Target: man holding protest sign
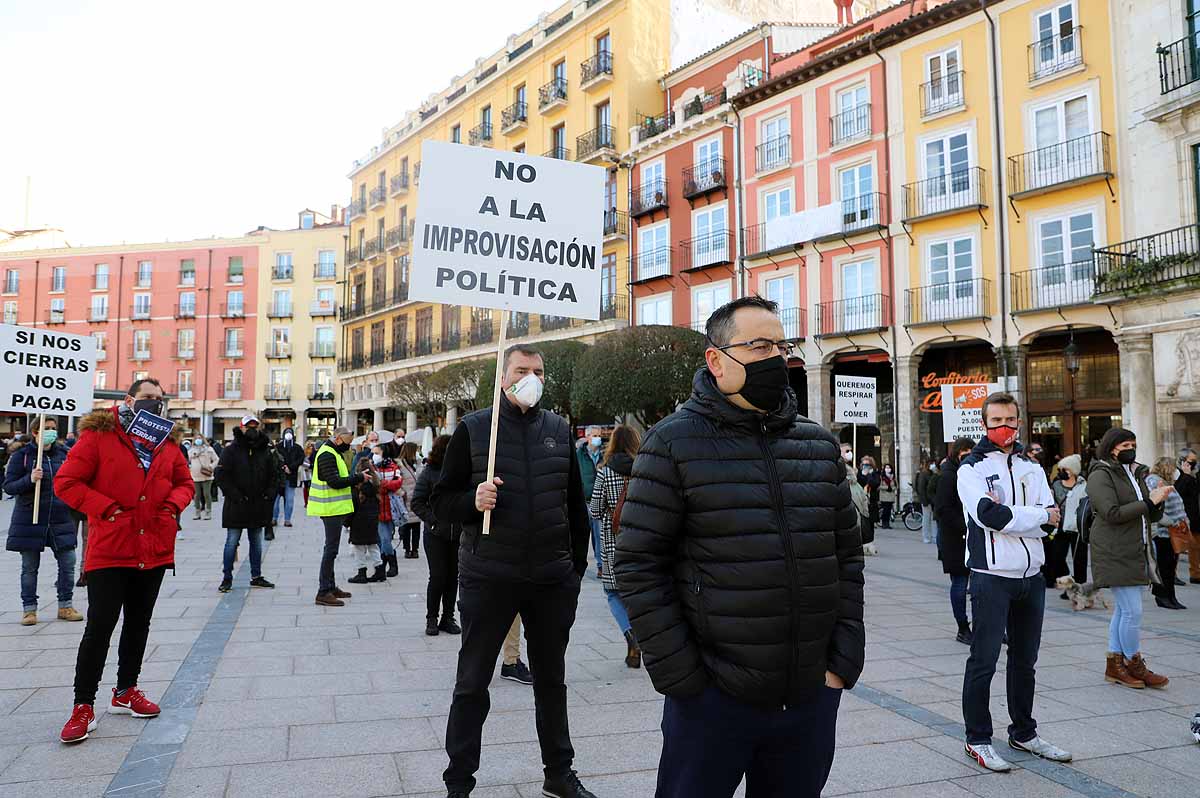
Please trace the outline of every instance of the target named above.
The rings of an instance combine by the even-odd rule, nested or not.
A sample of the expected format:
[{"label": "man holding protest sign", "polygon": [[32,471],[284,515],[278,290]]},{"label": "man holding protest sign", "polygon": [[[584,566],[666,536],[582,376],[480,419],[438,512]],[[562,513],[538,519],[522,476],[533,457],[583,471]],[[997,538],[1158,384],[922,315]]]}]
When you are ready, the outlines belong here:
[{"label": "man holding protest sign", "polygon": [[136,688],[148,637],[151,618],[166,568],[173,565],[177,518],[193,499],[194,487],[187,461],[179,446],[173,423],[164,417],[163,390],[156,379],[138,379],[131,386],[123,402],[111,408],[90,413],[79,423],[80,437],[57,476],[55,490],[67,505],[87,514],[90,532],[83,567],[88,576],[88,614],[76,664],[74,710],[61,735],[62,742],[81,742],[97,727],[93,705],[113,632],[120,617],[124,618],[119,648],[118,673],[109,712],[147,718],[158,716],[160,708]]}]

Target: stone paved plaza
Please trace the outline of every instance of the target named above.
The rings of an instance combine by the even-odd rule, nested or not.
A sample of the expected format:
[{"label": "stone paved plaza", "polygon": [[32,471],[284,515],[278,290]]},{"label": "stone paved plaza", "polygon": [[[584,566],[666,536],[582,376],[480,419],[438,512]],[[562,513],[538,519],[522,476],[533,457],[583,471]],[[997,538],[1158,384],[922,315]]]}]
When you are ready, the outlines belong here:
[{"label": "stone paved plaza", "polygon": [[[232,594],[217,594],[223,533],[217,522],[194,522],[187,513],[174,573],[167,575],[155,615],[141,686],[165,707],[161,718],[148,721],[99,713],[99,730],[84,744],[68,748],[56,740],[71,705],[74,657],[83,625],[55,621],[54,560],[45,553],[40,582],[41,624],[19,627],[18,555],[6,552],[0,560],[0,792],[6,798],[119,795],[217,797],[441,795],[442,743],[454,672],[457,637],[423,635],[425,561],[400,560],[401,577],[382,586],[355,586],[347,608],[322,608],[313,605],[321,536],[316,522],[301,516],[269,546],[264,574],[278,584],[276,591],[248,590],[248,563],[240,562]],[[1200,703],[1200,587],[1181,589],[1188,612],[1163,612],[1147,601],[1145,650],[1153,667],[1173,678],[1167,691],[1128,691],[1102,682],[1108,612],[1075,613],[1049,595],[1035,709],[1044,736],[1076,753],[1070,767],[1012,756],[1019,768],[1011,774],[987,774],[962,755],[959,698],[966,648],[954,641],[944,581],[932,547],[919,544],[919,533],[881,532],[878,557],[867,560],[867,664],[860,685],[842,698],[836,761],[825,794],[904,798],[1166,796],[1200,796],[1200,749],[1188,734],[1188,719]],[[650,798],[654,790],[661,704],[644,671],[624,668],[622,641],[608,613],[598,580],[586,578],[567,663],[577,769],[600,798]],[[529,798],[540,795],[540,769],[530,689],[496,679],[476,798]],[[997,730],[1007,725],[1001,672],[992,691]],[[99,698],[104,701],[115,677],[116,636]],[[351,568],[344,552],[337,567],[344,587]],[[0,503],[0,522],[5,530],[13,502]]]}]

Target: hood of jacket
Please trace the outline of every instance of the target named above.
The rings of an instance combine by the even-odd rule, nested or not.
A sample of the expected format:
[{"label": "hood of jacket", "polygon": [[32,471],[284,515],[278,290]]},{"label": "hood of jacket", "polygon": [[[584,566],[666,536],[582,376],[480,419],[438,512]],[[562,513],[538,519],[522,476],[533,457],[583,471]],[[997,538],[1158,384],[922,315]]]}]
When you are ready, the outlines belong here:
[{"label": "hood of jacket", "polygon": [[[1005,453],[984,434],[972,450],[972,455],[977,454],[981,456],[985,456],[992,453]],[[1029,460],[1029,458],[1023,454],[1024,450],[1022,445],[1019,441],[1013,443],[1012,454],[1021,456],[1024,459]]]},{"label": "hood of jacket", "polygon": [[111,432],[116,430],[118,426],[118,405],[94,411],[83,416],[78,424],[78,428],[81,433],[89,430],[99,432]]},{"label": "hood of jacket", "polygon": [[612,455],[606,464],[610,468],[619,475],[626,477],[631,476],[634,459],[633,457],[623,452],[617,452]]},{"label": "hood of jacket", "polygon": [[[1109,460],[1101,458],[1095,458],[1090,465],[1088,471],[1089,477],[1100,469],[1108,469],[1115,473],[1124,473],[1124,466],[1114,460]],[[1140,479],[1144,479],[1149,473],[1149,467],[1141,463],[1134,462],[1132,469],[1134,477]]]},{"label": "hood of jacket", "polygon": [[694,376],[692,396],[684,403],[683,408],[707,417],[719,425],[754,430],[764,426],[768,431],[779,432],[789,429],[796,419],[798,403],[795,393],[791,387],[786,388],[781,406],[770,413],[765,414],[735,406],[719,389],[712,374],[706,367],[701,367]]},{"label": "hood of jacket", "polygon": [[240,427],[233,428],[233,445],[238,445],[250,449],[263,449],[267,447],[269,442],[265,434],[260,433],[256,441],[252,441],[245,435],[244,430]]}]

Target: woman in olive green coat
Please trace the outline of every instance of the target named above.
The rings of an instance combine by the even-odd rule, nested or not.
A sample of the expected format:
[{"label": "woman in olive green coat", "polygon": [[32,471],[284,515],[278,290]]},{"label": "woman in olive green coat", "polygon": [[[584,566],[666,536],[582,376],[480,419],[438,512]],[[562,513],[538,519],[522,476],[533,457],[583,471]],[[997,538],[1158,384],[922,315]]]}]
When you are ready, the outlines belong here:
[{"label": "woman in olive green coat", "polygon": [[1161,518],[1168,488],[1149,489],[1144,481],[1149,468],[1136,462],[1136,438],[1130,430],[1114,428],[1106,432],[1097,449],[1097,457],[1088,474],[1088,495],[1094,515],[1090,531],[1090,543],[1095,586],[1111,588],[1116,606],[1109,629],[1109,649],[1105,675],[1106,681],[1133,688],[1164,687],[1168,680],[1148,669],[1140,651],[1143,588],[1151,582],[1147,550],[1151,537],[1150,525]]}]

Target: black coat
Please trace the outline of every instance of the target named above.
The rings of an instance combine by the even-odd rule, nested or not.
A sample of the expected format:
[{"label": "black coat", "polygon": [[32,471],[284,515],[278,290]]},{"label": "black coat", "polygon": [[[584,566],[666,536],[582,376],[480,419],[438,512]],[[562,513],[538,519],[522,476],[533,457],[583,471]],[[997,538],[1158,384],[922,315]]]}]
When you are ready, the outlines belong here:
[{"label": "black coat", "polygon": [[859,523],[837,442],[830,433],[797,413],[796,397],[789,389],[783,407],[768,416],[735,407],[721,394],[706,368],[695,376],[692,396],[679,411],[651,428],[634,463],[621,518],[615,562],[616,581],[656,690],[679,698],[697,695],[714,682],[722,691],[746,703],[767,707],[809,701],[823,686],[827,669],[853,686],[864,663],[863,560]]},{"label": "black coat", "polygon": [[267,527],[272,523],[274,503],[283,479],[280,463],[266,436],[262,435],[252,443],[240,427],[233,430],[233,441],[222,450],[213,478],[226,498],[222,506],[222,524],[225,528],[244,529]]},{"label": "black coat", "polygon": [[413,495],[411,511],[417,514],[425,524],[425,532],[441,538],[446,538],[456,543],[459,541],[462,529],[461,524],[453,522],[439,523],[431,502],[432,491],[442,474],[441,466],[435,466],[428,462],[418,475]]},{"label": "black coat", "polygon": [[963,506],[957,488],[957,478],[958,460],[952,457],[945,460],[940,470],[932,505],[938,525],[938,548],[944,574],[958,576],[968,575],[969,571],[965,563],[966,555],[966,525]]},{"label": "black coat", "polygon": [[4,491],[17,499],[12,512],[6,547],[10,551],[40,551],[48,547],[55,551],[74,549],[77,545],[77,524],[68,507],[54,492],[54,477],[67,458],[67,449],[55,442],[43,455],[43,476],[39,507],[39,518],[36,527],[32,521],[36,483],[30,478],[37,461],[37,449],[31,442],[11,456],[6,468],[3,487]]},{"label": "black coat", "polygon": [[1175,487],[1178,494],[1183,501],[1185,510],[1188,517],[1190,527],[1194,535],[1200,535],[1200,484],[1195,475],[1180,473],[1175,482]]},{"label": "black coat", "polygon": [[288,445],[281,440],[276,446],[275,450],[282,466],[286,466],[290,472],[284,474],[285,483],[292,487],[297,487],[299,470],[305,458],[303,447],[295,443]]},{"label": "black coat", "polygon": [[355,509],[350,524],[349,542],[353,545],[378,545],[380,540],[378,527],[380,511],[379,490],[377,486],[364,480],[352,490]]}]

